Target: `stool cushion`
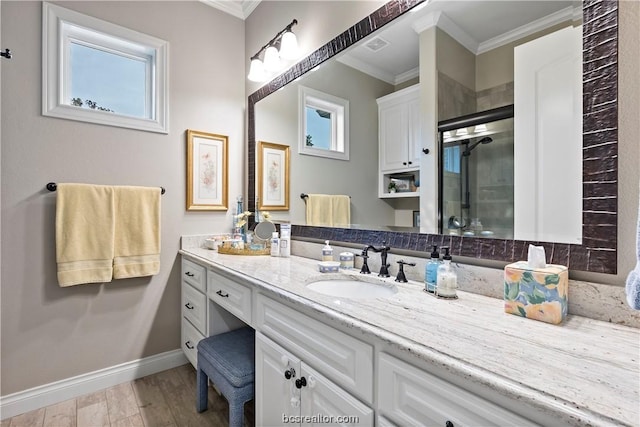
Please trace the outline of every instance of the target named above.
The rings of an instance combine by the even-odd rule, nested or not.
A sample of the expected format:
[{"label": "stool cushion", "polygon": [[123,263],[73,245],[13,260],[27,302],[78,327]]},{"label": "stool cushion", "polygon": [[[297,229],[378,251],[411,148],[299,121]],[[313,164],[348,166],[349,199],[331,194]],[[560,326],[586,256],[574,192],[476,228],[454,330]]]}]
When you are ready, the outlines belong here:
[{"label": "stool cushion", "polygon": [[249,383],[253,383],[254,379],[255,341],[255,333],[252,328],[248,327],[229,332],[212,336],[204,339],[199,342],[197,347],[199,355],[207,359],[208,362],[235,387],[241,387]]}]

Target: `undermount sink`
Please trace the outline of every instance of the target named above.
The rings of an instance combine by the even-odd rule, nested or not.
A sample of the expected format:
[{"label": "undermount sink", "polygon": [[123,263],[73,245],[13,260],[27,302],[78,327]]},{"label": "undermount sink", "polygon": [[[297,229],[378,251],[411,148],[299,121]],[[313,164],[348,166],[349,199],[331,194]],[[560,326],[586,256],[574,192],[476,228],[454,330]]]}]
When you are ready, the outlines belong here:
[{"label": "undermount sink", "polygon": [[354,278],[335,278],[333,279],[317,280],[307,284],[307,288],[313,291],[323,294],[338,297],[354,299],[386,298],[396,294],[398,290],[395,285],[387,284],[381,280],[379,283],[372,283]]}]

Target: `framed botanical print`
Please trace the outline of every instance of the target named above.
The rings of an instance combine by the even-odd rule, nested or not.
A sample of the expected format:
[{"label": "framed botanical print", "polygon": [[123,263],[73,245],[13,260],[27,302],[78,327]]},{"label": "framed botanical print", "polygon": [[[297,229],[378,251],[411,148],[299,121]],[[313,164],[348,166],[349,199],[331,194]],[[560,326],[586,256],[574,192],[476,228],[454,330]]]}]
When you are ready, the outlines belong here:
[{"label": "framed botanical print", "polygon": [[191,211],[198,210],[228,210],[228,137],[221,135],[191,130],[187,130],[187,192],[186,209]]},{"label": "framed botanical print", "polygon": [[258,208],[261,210],[269,210],[273,211],[284,210],[289,210],[289,180],[290,146],[261,141],[258,144]]}]

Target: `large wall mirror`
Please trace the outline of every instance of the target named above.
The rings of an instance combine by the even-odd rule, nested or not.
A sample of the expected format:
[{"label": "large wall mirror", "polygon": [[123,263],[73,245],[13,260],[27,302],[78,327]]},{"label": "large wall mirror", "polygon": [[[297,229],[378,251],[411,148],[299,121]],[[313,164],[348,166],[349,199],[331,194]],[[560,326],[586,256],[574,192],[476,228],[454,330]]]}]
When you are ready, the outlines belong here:
[{"label": "large wall mirror", "polygon": [[[291,221],[294,236],[357,243],[389,243],[392,248],[426,252],[432,244],[450,246],[454,255],[504,261],[524,260],[529,242],[545,246],[549,262],[568,265],[570,269],[608,273],[617,272],[617,1],[589,1],[583,2],[565,1],[522,1],[390,2],[343,33],[250,96],[248,106],[248,198],[250,211],[255,209],[256,181],[256,142],[266,141],[289,145],[291,149],[291,201],[289,211],[274,213],[275,220]],[[450,123],[458,117],[511,105],[518,90],[514,81],[514,47],[568,28],[578,35],[578,60],[582,57],[582,115],[577,116],[578,146],[571,156],[575,184],[564,192],[568,199],[577,199],[573,211],[564,205],[554,207],[556,214],[579,222],[576,241],[552,236],[538,239],[490,232],[491,218],[483,218],[484,234],[447,229],[447,218],[439,218],[429,225],[425,220],[425,206],[438,206],[438,184],[420,186],[420,181],[428,181],[420,170],[425,162],[403,174],[380,174],[378,149],[378,100],[410,92],[424,75],[419,58],[426,31],[432,31],[436,40],[437,94],[420,94],[422,102],[433,102],[437,109],[437,121]],[[302,86],[347,99],[349,104],[349,160],[299,155],[299,92]],[[523,164],[511,153],[511,159],[504,161],[505,145],[495,136],[483,135],[481,131],[475,139],[463,139],[450,147],[467,155],[450,157],[447,164],[455,170],[467,162],[467,170],[490,170],[493,176],[513,181],[515,165]],[[305,201],[298,196],[302,193],[348,194],[351,198],[351,228],[314,227],[305,224]],[[412,192],[385,195],[389,179],[399,175],[412,176]],[[472,187],[481,179],[461,177],[469,188],[496,196],[490,185]],[[420,156],[437,158],[431,163],[443,169],[441,154],[437,148]],[[472,205],[493,204],[491,198],[485,201],[462,196],[456,201],[473,200]],[[561,176],[570,174],[557,160],[552,167]],[[432,143],[443,137],[433,129]],[[527,222],[523,214],[516,214],[516,221]],[[469,157],[477,162],[469,168]],[[417,218],[422,219],[422,227],[415,223]],[[521,108],[515,107],[516,119]]]}]

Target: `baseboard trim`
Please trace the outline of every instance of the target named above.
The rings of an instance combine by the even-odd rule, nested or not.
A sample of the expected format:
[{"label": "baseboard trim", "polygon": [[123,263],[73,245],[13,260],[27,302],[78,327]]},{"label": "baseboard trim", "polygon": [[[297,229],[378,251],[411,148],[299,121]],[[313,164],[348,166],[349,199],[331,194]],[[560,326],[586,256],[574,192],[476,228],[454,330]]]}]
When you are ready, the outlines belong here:
[{"label": "baseboard trim", "polygon": [[5,396],[0,396],[0,419],[4,419],[94,392],[142,377],[189,363],[182,350],[177,349],[80,375],[40,386]]}]

